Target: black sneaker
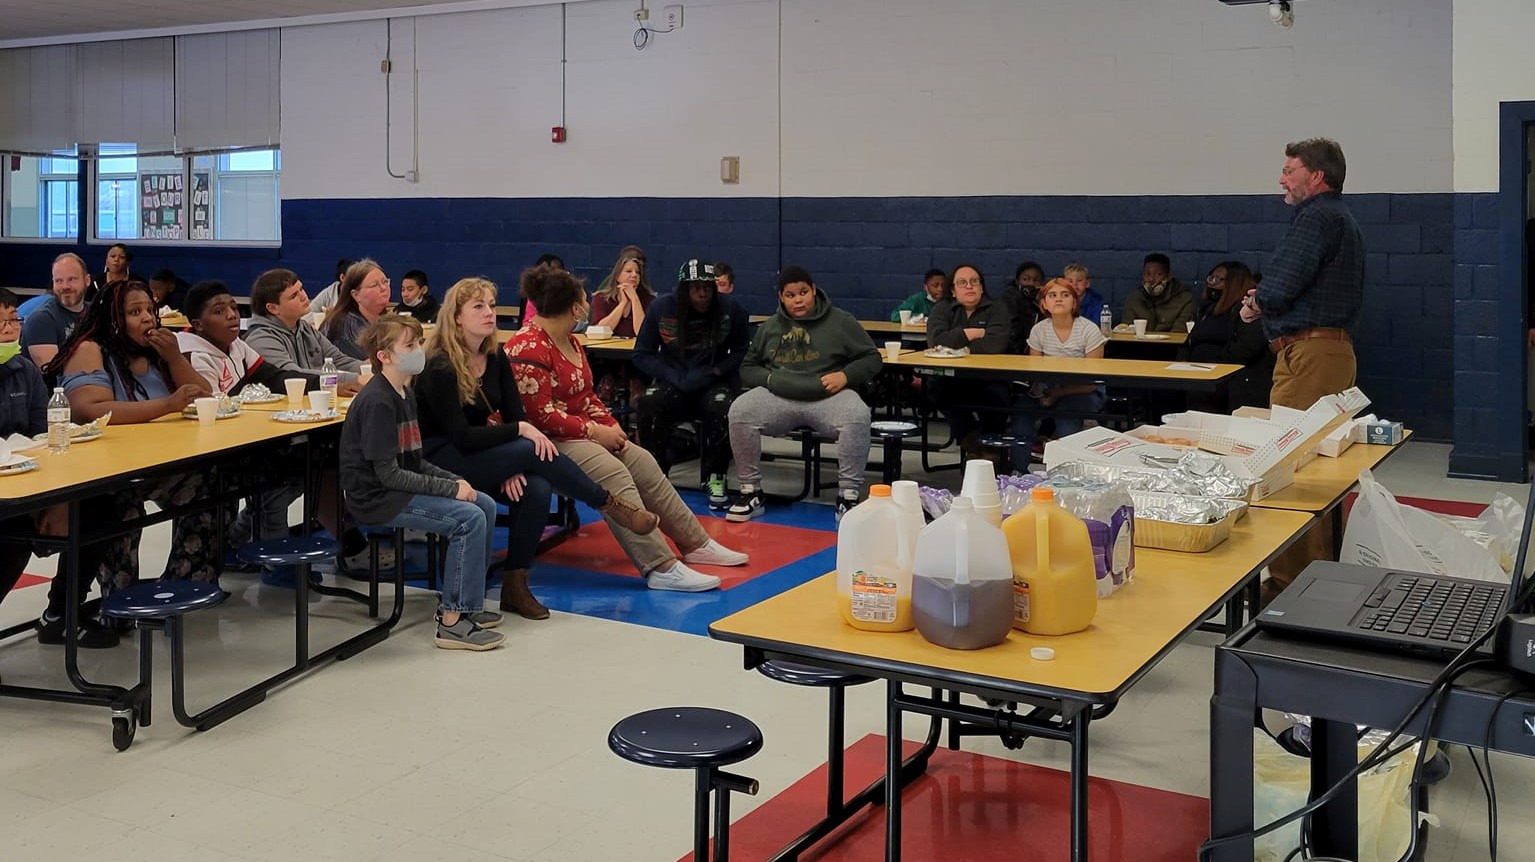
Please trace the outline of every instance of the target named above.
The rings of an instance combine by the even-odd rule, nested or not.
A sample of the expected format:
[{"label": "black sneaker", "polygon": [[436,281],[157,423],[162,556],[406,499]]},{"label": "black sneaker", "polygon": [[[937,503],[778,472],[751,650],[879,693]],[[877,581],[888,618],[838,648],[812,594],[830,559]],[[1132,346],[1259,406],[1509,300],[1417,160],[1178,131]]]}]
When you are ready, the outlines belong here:
[{"label": "black sneaker", "polygon": [[[109,649],[118,646],[120,639],[119,632],[89,619],[84,619],[79,622],[77,644],[80,648],[91,649]],[[62,616],[51,618],[45,613],[37,622],[37,639],[39,643],[47,645],[63,645],[65,641],[65,622]]]},{"label": "black sneaker", "polygon": [[765,504],[762,493],[752,485],[743,485],[740,493],[735,502],[730,505],[726,512],[726,520],[732,522],[745,522],[762,514],[765,510]]},{"label": "black sneaker", "polygon": [[835,510],[835,521],[839,524],[842,517],[852,508],[859,504],[859,500],[856,492],[842,492],[837,498]]}]

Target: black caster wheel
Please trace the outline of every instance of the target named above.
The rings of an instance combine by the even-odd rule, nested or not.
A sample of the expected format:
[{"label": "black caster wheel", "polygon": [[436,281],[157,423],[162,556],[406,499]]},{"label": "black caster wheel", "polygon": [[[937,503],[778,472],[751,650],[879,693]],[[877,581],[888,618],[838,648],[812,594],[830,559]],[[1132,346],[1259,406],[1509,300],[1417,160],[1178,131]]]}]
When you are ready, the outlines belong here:
[{"label": "black caster wheel", "polygon": [[112,719],[113,731],[112,735],[114,748],[119,752],[127,750],[131,745],[136,734],[137,724],[132,715],[125,717],[114,716]]}]

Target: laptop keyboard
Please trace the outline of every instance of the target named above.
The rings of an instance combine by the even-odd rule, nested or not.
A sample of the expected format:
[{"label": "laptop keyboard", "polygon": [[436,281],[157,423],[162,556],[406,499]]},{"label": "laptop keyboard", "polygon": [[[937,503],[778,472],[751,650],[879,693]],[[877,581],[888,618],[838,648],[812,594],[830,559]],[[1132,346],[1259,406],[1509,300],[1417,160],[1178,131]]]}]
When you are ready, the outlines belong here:
[{"label": "laptop keyboard", "polygon": [[1493,584],[1475,585],[1447,582],[1428,577],[1421,578],[1403,576],[1383,585],[1370,596],[1354,626],[1358,629],[1432,639],[1454,644],[1467,644],[1481,632],[1492,626],[1502,611],[1507,588]]}]

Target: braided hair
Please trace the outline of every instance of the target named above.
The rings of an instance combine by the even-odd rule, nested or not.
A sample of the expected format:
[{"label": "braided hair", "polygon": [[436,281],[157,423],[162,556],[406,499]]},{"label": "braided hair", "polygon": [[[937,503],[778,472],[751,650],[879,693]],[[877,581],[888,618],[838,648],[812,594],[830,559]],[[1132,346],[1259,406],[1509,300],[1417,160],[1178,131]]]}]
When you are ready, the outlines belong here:
[{"label": "braided hair", "polygon": [[132,372],[129,363],[135,357],[145,357],[167,382],[172,379],[169,367],[156,351],[147,346],[137,344],[127,335],[125,310],[128,297],[135,291],[146,293],[153,301],[153,295],[146,281],[136,277],[109,283],[83,313],[74,330],[55,356],[42,370],[51,384],[62,376],[65,367],[80,345],[88,341],[97,343],[101,350],[104,367],[109,363],[117,378],[121,381],[129,400],[148,399],[148,393]]}]

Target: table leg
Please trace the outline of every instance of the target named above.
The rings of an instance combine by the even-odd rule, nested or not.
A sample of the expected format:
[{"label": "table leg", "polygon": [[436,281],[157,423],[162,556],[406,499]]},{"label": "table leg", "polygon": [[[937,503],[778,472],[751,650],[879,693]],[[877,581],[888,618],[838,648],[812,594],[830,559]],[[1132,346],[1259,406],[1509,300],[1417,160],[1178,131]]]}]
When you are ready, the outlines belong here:
[{"label": "table leg", "polygon": [[[1215,658],[1215,693],[1211,699],[1210,797],[1211,810],[1211,838],[1248,833],[1253,827],[1254,773],[1253,724],[1257,709],[1256,679],[1246,664],[1217,648]],[[1253,840],[1249,838],[1215,848],[1211,857],[1212,862],[1250,862],[1254,857]]]},{"label": "table leg", "polygon": [[901,809],[902,787],[900,781],[902,741],[902,711],[898,701],[902,691],[902,683],[891,679],[887,685],[887,712],[885,796],[886,808],[886,846],[885,857],[888,862],[899,862],[901,855]]},{"label": "table leg", "polygon": [[1071,862],[1088,862],[1088,819],[1089,815],[1088,796],[1089,769],[1088,758],[1088,730],[1092,717],[1091,709],[1082,709],[1072,720],[1071,751]]},{"label": "table leg", "polygon": [[[1358,731],[1353,723],[1323,720],[1313,717],[1311,737],[1312,743],[1311,774],[1312,798],[1319,796],[1357,766]],[[1351,778],[1333,800],[1318,810],[1311,818],[1314,852],[1319,855],[1353,859],[1358,857],[1358,814],[1357,781]]]}]

